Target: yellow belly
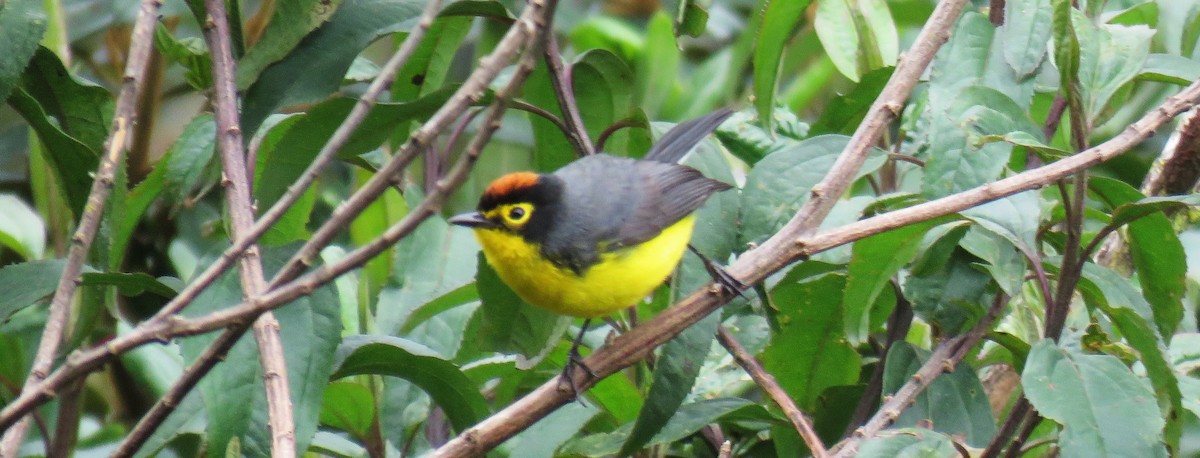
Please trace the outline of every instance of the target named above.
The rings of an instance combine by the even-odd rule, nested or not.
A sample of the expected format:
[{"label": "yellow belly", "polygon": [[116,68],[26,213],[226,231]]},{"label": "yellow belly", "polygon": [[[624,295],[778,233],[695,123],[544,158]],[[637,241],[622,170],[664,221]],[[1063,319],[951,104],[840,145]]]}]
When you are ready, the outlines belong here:
[{"label": "yellow belly", "polygon": [[494,229],[476,229],[475,233],[483,249],[486,258],[504,282],[526,301],[536,306],[556,313],[586,318],[603,316],[636,304],[650,293],[669,276],[681,259],[694,227],[695,220],[692,214],[660,232],[658,236],[642,244],[602,255],[601,261],[590,268],[581,276],[570,270],[555,265],[542,257],[537,246],[527,243],[518,235]]}]

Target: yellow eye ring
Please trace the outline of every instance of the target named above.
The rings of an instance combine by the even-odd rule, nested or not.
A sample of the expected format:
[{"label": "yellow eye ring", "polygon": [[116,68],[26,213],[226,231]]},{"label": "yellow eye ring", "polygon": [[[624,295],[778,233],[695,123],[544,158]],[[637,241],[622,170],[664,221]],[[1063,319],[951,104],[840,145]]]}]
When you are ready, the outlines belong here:
[{"label": "yellow eye ring", "polygon": [[523,227],[529,220],[533,212],[533,206],[528,203],[519,203],[505,206],[501,208],[501,215],[505,225],[514,230]]}]

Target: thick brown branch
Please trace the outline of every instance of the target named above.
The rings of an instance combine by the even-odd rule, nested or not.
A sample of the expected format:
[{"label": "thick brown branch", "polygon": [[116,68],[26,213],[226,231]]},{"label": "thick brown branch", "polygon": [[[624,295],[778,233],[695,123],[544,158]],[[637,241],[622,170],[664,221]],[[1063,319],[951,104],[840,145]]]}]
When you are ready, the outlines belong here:
[{"label": "thick brown branch", "polygon": [[[80,280],[81,271],[103,215],[118,167],[124,160],[126,150],[132,141],[131,130],[136,123],[137,101],[145,80],[152,44],[152,34],[162,0],[145,0],[140,3],[139,12],[132,31],[130,48],[112,123],[97,172],[77,228],[73,236],[65,265],[51,302],[46,324],[29,374],[21,391],[21,395],[28,395],[48,374],[64,337],[69,308]],[[0,443],[0,456],[15,456],[28,426],[28,420],[24,420],[7,431]]]}]

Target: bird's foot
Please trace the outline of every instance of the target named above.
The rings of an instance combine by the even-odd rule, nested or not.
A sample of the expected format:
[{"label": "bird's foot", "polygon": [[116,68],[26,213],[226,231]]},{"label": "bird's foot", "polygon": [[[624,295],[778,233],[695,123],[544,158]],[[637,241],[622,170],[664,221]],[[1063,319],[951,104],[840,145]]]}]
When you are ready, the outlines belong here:
[{"label": "bird's foot", "polygon": [[577,401],[582,405],[586,406],[586,404],[581,396],[581,392],[575,381],[573,374],[573,370],[577,367],[581,369],[588,375],[589,379],[597,378],[595,374],[584,362],[582,357],[577,348],[573,348],[568,352],[567,362],[561,375],[562,379],[566,382],[571,389],[573,400]]}]

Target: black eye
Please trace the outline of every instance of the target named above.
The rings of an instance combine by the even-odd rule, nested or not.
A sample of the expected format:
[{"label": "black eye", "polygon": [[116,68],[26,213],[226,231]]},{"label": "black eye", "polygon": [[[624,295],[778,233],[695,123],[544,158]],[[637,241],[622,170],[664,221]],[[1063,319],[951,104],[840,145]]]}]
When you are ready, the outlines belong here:
[{"label": "black eye", "polygon": [[515,220],[519,221],[524,217],[526,213],[524,209],[520,207],[515,207],[510,210],[508,215],[511,220]]}]

